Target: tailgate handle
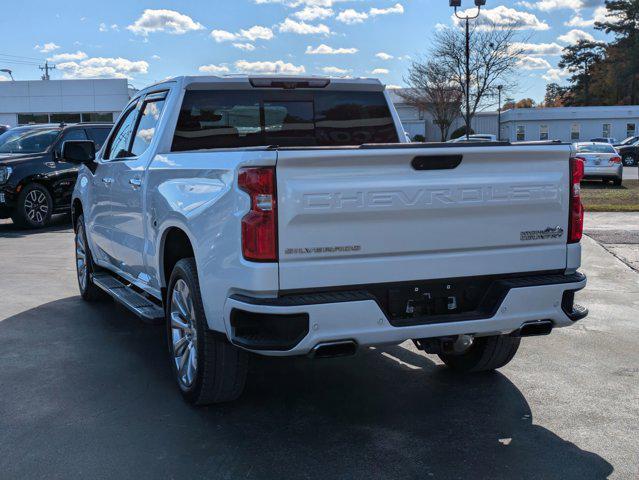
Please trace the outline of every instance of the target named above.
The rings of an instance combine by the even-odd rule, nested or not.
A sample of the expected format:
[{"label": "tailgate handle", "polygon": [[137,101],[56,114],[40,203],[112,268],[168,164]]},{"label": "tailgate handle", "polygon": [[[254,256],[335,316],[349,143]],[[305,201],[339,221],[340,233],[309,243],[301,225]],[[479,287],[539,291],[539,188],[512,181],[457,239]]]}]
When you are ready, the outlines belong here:
[{"label": "tailgate handle", "polygon": [[463,157],[462,155],[441,155],[439,156],[418,156],[413,159],[411,163],[412,167],[416,170],[436,170],[453,169],[460,165]]}]

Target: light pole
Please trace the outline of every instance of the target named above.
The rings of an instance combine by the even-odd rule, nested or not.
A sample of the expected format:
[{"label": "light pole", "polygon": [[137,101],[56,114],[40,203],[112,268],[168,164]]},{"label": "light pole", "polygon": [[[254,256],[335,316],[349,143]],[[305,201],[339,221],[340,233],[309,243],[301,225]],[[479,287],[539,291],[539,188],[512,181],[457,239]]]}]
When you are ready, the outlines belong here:
[{"label": "light pole", "polygon": [[461,0],[449,0],[449,5],[454,8],[455,16],[459,19],[465,21],[465,66],[466,74],[465,85],[466,107],[466,113],[465,117],[466,123],[466,139],[469,140],[470,130],[470,51],[470,42],[469,21],[475,19],[479,16],[481,7],[486,4],[486,0],[474,0],[477,11],[475,15],[467,15],[463,16],[459,14],[457,10],[461,5]]},{"label": "light pole", "polygon": [[497,86],[498,94],[498,133],[497,137],[498,141],[501,141],[501,94],[503,87],[503,85],[499,85]]},{"label": "light pole", "polygon": [[14,80],[14,79],[12,75],[12,70],[8,69],[0,69],[0,72],[9,74],[10,77],[13,82]]}]

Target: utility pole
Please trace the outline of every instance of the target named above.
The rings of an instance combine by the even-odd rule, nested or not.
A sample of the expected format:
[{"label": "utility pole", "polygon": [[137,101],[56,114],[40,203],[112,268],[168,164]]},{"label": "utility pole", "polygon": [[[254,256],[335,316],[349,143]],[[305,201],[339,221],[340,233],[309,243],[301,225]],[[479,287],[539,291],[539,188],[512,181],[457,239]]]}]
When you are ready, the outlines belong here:
[{"label": "utility pole", "polygon": [[498,94],[498,125],[497,140],[501,142],[501,95],[503,87],[503,85],[499,85],[497,86]]},{"label": "utility pole", "polygon": [[466,74],[465,85],[466,107],[466,113],[465,118],[466,122],[466,139],[468,142],[471,128],[470,109],[470,43],[469,20],[475,19],[479,16],[481,7],[486,4],[486,0],[476,0],[474,1],[477,11],[475,15],[469,15],[463,16],[459,14],[457,10],[461,5],[461,0],[449,0],[449,5],[454,8],[454,13],[457,18],[465,21],[465,64]]},{"label": "utility pole", "polygon": [[42,80],[46,81],[50,80],[49,70],[53,70],[56,69],[56,65],[49,65],[47,60],[46,62],[45,60],[45,64],[46,65],[37,67],[45,73],[41,76]]}]

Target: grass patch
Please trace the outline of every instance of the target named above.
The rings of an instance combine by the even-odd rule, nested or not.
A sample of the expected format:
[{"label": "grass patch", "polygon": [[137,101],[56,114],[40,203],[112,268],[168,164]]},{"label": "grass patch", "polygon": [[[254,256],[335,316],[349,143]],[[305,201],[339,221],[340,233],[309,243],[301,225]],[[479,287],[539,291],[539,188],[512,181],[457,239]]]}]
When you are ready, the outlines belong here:
[{"label": "grass patch", "polygon": [[624,180],[622,186],[616,186],[598,181],[584,181],[581,186],[581,197],[586,211],[595,212],[612,212],[639,211],[639,180]]}]

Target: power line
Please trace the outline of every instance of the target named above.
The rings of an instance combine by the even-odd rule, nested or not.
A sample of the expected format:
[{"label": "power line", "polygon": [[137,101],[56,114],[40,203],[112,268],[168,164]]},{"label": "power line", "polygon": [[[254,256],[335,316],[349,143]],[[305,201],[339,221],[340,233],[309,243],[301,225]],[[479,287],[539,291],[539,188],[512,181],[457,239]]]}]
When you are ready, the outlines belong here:
[{"label": "power line", "polygon": [[0,53],[0,56],[5,57],[9,57],[13,58],[18,59],[30,60],[41,61],[41,58],[32,57],[15,55],[10,54]]}]

